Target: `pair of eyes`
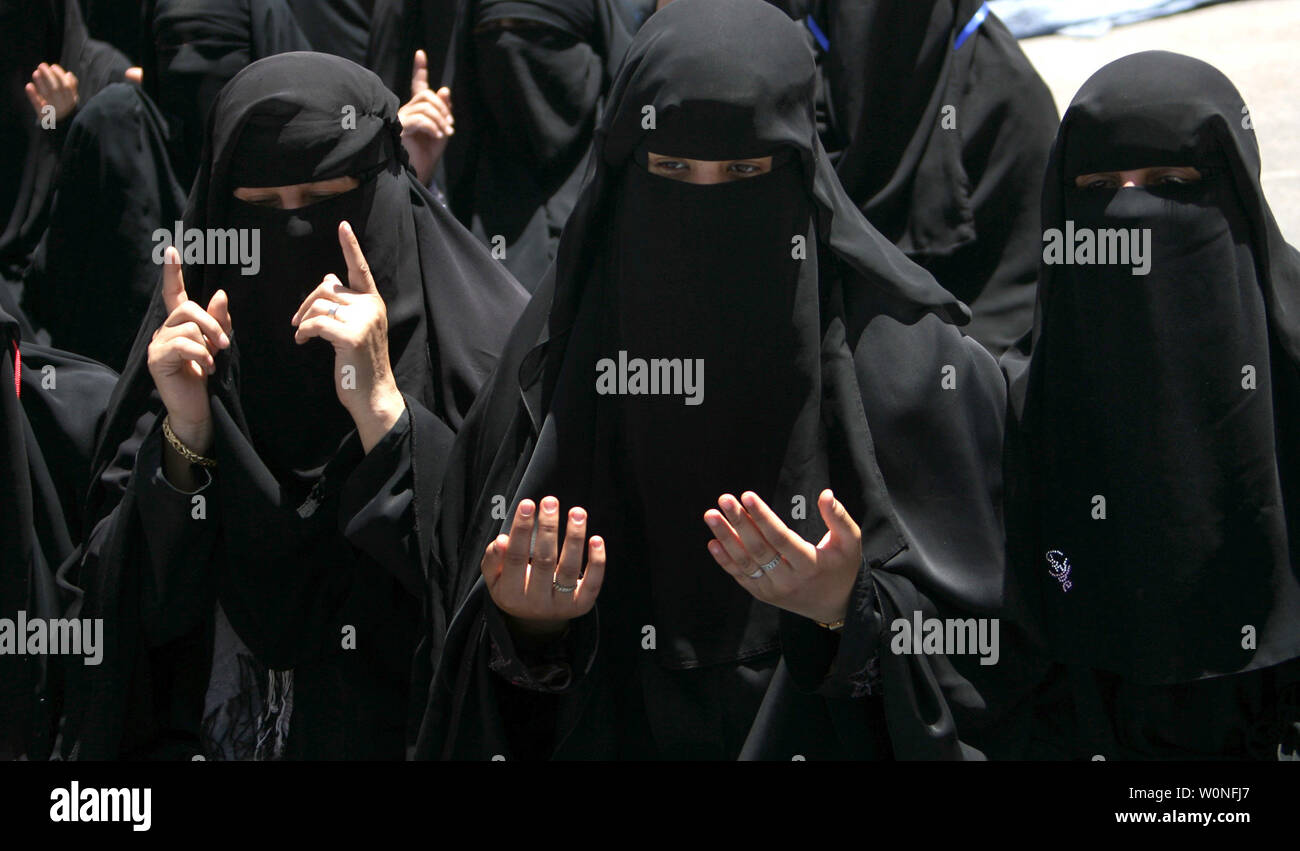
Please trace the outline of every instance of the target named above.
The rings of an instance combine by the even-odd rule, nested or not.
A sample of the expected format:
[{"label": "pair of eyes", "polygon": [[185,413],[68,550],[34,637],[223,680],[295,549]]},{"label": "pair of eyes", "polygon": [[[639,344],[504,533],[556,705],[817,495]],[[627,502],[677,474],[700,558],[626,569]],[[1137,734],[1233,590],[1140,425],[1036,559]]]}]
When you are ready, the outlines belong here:
[{"label": "pair of eyes", "polygon": [[251,205],[276,209],[296,209],[314,204],[353,190],[360,185],[360,179],[349,176],[319,181],[275,187],[237,187],[233,193],[236,198]]},{"label": "pair of eyes", "polygon": [[730,161],[709,161],[675,158],[651,153],[648,157],[648,170],[653,173],[674,179],[687,181],[714,176],[730,181],[749,178],[771,171],[772,157],[753,158]]},{"label": "pair of eyes", "polygon": [[1089,189],[1119,189],[1131,182],[1138,187],[1152,186],[1185,185],[1197,182],[1203,177],[1197,169],[1190,167],[1156,167],[1123,172],[1105,172],[1080,175],[1075,178],[1075,187]]},{"label": "pair of eyes", "polygon": [[[252,205],[277,209],[293,209],[285,208],[281,199],[278,195],[267,195],[240,199]],[[304,195],[302,199],[305,203],[297,206],[308,206],[335,196],[342,193],[338,192],[326,192],[322,193],[312,193]]]}]

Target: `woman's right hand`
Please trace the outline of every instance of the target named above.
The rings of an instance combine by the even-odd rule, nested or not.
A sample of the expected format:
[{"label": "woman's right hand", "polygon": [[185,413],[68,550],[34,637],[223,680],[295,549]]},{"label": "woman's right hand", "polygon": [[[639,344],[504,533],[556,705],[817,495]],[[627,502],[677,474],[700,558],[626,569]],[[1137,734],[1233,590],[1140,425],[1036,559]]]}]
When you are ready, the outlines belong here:
[{"label": "woman's right hand", "polygon": [[[488,545],[481,563],[481,570],[493,601],[506,615],[512,633],[520,637],[546,638],[562,634],[569,620],[585,615],[594,605],[604,576],[606,554],[603,540],[597,535],[587,540],[586,513],[580,506],[570,509],[562,547],[558,559],[560,506],[556,497],[548,496],[541,500],[539,517],[534,501],[526,499],[519,502],[509,536],[501,535]],[[585,540],[588,566],[580,579]],[[532,538],[535,525],[537,529],[535,543]]]},{"label": "woman's right hand", "polygon": [[219,289],[212,297],[206,310],[187,298],[178,250],[169,246],[164,257],[163,296],[168,315],[162,326],[155,331],[148,349],[148,367],[168,414],[171,427],[180,441],[197,454],[206,454],[213,441],[207,378],[215,370],[214,353],[230,346],[231,321],[226,293]]}]

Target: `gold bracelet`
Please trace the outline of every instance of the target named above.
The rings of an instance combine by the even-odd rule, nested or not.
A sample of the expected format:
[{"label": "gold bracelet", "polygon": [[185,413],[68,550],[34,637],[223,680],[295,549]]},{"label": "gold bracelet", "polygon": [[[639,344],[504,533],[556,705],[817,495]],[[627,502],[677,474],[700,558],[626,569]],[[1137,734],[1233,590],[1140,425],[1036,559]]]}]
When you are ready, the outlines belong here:
[{"label": "gold bracelet", "polygon": [[837,631],[843,628],[846,622],[844,617],[830,623],[816,622],[818,626],[833,631]]},{"label": "gold bracelet", "polygon": [[190,449],[181,442],[172,429],[169,422],[169,416],[165,416],[162,426],[163,434],[170,445],[181,457],[192,464],[210,468],[214,468],[218,465],[215,459],[202,456]]}]

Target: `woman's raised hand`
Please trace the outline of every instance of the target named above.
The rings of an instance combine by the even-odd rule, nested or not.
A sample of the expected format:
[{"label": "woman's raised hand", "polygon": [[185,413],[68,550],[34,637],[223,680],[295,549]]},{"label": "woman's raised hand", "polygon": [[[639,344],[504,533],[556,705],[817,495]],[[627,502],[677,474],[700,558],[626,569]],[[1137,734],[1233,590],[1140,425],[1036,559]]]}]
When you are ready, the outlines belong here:
[{"label": "woman's raised hand", "polygon": [[207,377],[214,372],[214,353],[229,347],[232,328],[226,292],[219,290],[213,294],[206,309],[187,297],[179,253],[174,247],[168,247],[164,255],[163,298],[168,314],[162,325],[154,333],[148,349],[148,368],[168,414],[170,424],[178,439],[197,454],[205,454],[212,444],[212,429]]},{"label": "woman's raised hand", "polygon": [[829,532],[815,546],[790,529],[755,493],[745,492],[739,501],[730,493],[719,497],[719,509],[709,509],[703,518],[716,538],[708,543],[709,554],[744,588],[759,600],[822,623],[832,623],[845,617],[862,561],[861,529],[828,488],[819,495],[818,507]]},{"label": "woman's raised hand", "polygon": [[[540,507],[528,498],[518,504],[509,535],[501,535],[489,544],[481,562],[481,569],[489,592],[497,607],[508,616],[512,633],[541,638],[563,633],[568,621],[588,613],[593,607],[604,577],[606,553],[603,540],[598,536],[587,537],[587,512],[578,506],[569,510],[562,546],[560,542],[560,504],[554,496],[541,499]],[[587,556],[586,572],[582,573],[583,549]]]},{"label": "woman's raised hand", "polygon": [[56,63],[52,65],[42,62],[31,75],[31,82],[25,85],[25,92],[33,108],[39,115],[46,106],[53,106],[55,121],[60,123],[75,110],[79,102],[77,77]]},{"label": "woman's raised hand", "polygon": [[400,107],[398,115],[402,128],[401,139],[413,169],[422,183],[428,187],[433,177],[435,167],[446,149],[450,136],[454,134],[454,119],[451,106],[451,92],[446,86],[435,91],[429,87],[427,57],[423,50],[418,50],[415,55],[410,100]]},{"label": "woman's raised hand", "polygon": [[405,402],[396,384],[389,361],[386,306],[378,290],[358,241],[348,222],[340,222],[338,233],[347,267],[348,286],[343,285],[336,275],[330,273],[301,304],[290,322],[296,329],[295,340],[300,346],[316,336],[326,340],[335,348],[334,381],[338,398],[355,423],[364,449],[367,453],[395,425],[405,408]]}]

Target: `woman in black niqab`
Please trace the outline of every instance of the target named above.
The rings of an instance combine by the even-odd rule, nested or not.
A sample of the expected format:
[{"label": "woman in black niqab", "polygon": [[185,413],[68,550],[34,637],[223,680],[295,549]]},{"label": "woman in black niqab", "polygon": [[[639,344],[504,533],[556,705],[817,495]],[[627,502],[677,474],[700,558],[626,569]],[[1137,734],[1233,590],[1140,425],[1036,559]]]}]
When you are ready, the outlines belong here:
[{"label": "woman in black niqab", "polygon": [[[1294,750],[1300,631],[1300,590],[1296,570],[1298,475],[1295,431],[1300,382],[1300,254],[1283,240],[1261,190],[1259,149],[1243,100],[1227,78],[1202,61],[1171,53],[1145,52],[1112,62],[1084,83],[1061,123],[1042,195],[1044,224],[1062,234],[1124,232],[1130,252],[1117,258],[1101,257],[1102,236],[1087,253],[1073,245],[1045,254],[1031,361],[1014,352],[1005,360],[1023,425],[1011,456],[1011,518],[1019,580],[1039,620],[1048,658],[1056,664],[1040,702],[1041,743],[1054,756],[1124,758],[1274,758],[1283,739]],[[1155,167],[1196,169],[1200,177],[1120,187],[1112,179],[1095,186],[1086,176]]]},{"label": "woman in black niqab", "polygon": [[[435,581],[455,611],[416,749],[425,758],[865,758],[960,758],[1004,751],[1012,745],[990,734],[1007,714],[1014,625],[1005,620],[1002,663],[985,669],[971,657],[893,655],[883,651],[881,634],[898,617],[1002,616],[1003,549],[999,501],[1003,386],[991,357],[952,325],[969,320],[967,310],[868,224],[842,190],[818,141],[813,112],[814,63],[797,24],[759,0],[678,0],[649,19],[631,46],[596,134],[595,165],[560,244],[559,255],[515,329],[495,376],[458,437],[442,493],[436,535]],[[710,557],[704,516],[723,494],[753,488],[807,542],[828,531],[813,503],[828,486],[860,530],[861,556],[842,633],[760,601]],[[540,645],[514,629],[478,577],[486,546],[513,524],[505,510],[549,496],[583,509],[609,556],[594,607],[570,619],[564,635]],[[638,356],[703,360],[701,394],[629,395],[600,380],[614,362]],[[646,169],[650,153],[695,160],[773,157],[771,172],[715,185],[685,184]],[[957,389],[941,389],[946,369]]]},{"label": "woman in black niqab", "polygon": [[77,78],[78,102],[84,104],[109,83],[122,80],[130,63],[118,50],[88,37],[77,0],[6,0],[0,4],[0,20],[11,48],[6,50],[2,59],[3,93],[0,97],[0,130],[4,135],[5,163],[0,178],[0,219],[4,224],[0,237],[0,287],[10,288],[4,297],[11,315],[16,315],[20,282],[46,226],[61,150],[72,120],[68,115],[51,127],[43,126],[23,90],[39,63],[57,63]]},{"label": "woman in black niqab", "polygon": [[458,12],[444,84],[452,88],[456,106],[456,129],[444,159],[447,199],[455,215],[481,239],[525,287],[533,289],[555,256],[559,235],[572,210],[583,179],[597,112],[625,50],[628,37],[623,19],[611,0],[464,0]]},{"label": "woman in black niqab", "polygon": [[[216,467],[204,486],[205,516],[194,516],[193,495],[173,488],[161,468],[160,405],[146,363],[151,339],[168,314],[160,287],[118,388],[100,450],[88,510],[94,532],[64,584],[84,595],[76,607],[83,615],[104,617],[110,649],[103,664],[74,681],[62,750],[79,758],[185,756],[200,752],[212,758],[400,758],[404,751],[412,658],[426,600],[423,578],[431,504],[450,439],[496,359],[494,341],[522,306],[523,291],[424,189],[405,165],[395,98],[373,74],[345,60],[321,54],[289,53],[254,63],[232,80],[215,103],[204,156],[185,218],[186,229],[260,231],[260,270],[248,276],[240,265],[195,262],[185,250],[185,293],[218,314],[224,292],[232,328],[207,380]],[[339,221],[351,223],[387,312],[388,363],[406,408],[394,426],[366,451],[341,400],[348,387],[335,384],[336,355],[321,339],[296,343],[290,319],[326,273],[357,272],[339,247]],[[281,210],[238,200],[233,190],[319,182],[354,177],[358,187],[305,206]],[[274,672],[264,690],[256,679],[263,667]],[[354,123],[340,120],[346,107],[354,110]],[[351,628],[355,651],[341,638]]]}]

